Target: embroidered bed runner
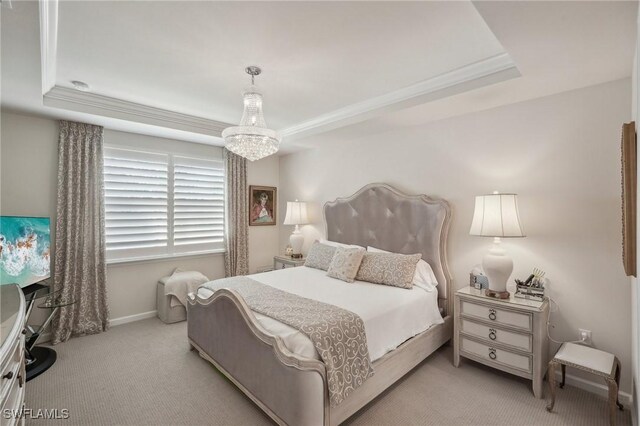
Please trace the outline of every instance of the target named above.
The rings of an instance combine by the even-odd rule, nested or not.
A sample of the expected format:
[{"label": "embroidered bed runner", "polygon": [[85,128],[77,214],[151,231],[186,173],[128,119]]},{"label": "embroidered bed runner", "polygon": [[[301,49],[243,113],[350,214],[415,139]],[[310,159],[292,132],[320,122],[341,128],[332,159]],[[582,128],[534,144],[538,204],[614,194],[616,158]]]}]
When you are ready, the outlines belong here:
[{"label": "embroidered bed runner", "polygon": [[251,310],[275,319],[300,331],[309,337],[324,363],[326,367],[329,394],[331,405],[335,406],[339,404],[374,374],[369,355],[363,320],[357,314],[333,305],[302,297],[258,282],[248,277],[240,276],[216,280],[202,286],[214,291],[225,288],[233,290],[242,296]]}]

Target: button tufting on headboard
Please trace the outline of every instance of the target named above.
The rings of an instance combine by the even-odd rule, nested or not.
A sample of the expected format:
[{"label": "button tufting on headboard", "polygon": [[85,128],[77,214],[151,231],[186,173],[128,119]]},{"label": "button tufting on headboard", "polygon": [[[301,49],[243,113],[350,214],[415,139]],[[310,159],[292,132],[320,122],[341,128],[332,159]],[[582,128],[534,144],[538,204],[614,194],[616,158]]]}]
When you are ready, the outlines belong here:
[{"label": "button tufting on headboard", "polygon": [[381,249],[406,254],[422,253],[423,259],[431,265],[438,280],[438,289],[441,305],[448,314],[452,313],[453,293],[451,279],[447,263],[446,246],[451,213],[450,206],[446,200],[431,198],[425,195],[407,195],[388,185],[379,183],[367,185],[350,197],[340,198],[325,204],[324,211],[327,239],[343,243],[364,246],[374,246]]}]

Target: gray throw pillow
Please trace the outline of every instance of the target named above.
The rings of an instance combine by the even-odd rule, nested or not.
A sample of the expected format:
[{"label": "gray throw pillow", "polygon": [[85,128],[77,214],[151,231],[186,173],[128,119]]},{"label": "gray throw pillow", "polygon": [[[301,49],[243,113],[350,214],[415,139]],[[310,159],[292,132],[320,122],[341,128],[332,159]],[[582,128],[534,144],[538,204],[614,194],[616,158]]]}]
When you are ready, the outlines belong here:
[{"label": "gray throw pillow", "polygon": [[320,243],[316,240],[311,247],[307,255],[304,266],[323,270],[327,271],[335,254],[336,248],[325,244]]},{"label": "gray throw pillow", "polygon": [[364,256],[355,278],[357,280],[409,289],[413,287],[413,280],[417,264],[423,255],[419,254],[408,255],[392,253],[367,252]]},{"label": "gray throw pillow", "polygon": [[333,258],[327,272],[327,276],[345,281],[350,283],[353,282],[361,263],[363,257],[366,252],[365,248],[351,248],[337,247]]}]

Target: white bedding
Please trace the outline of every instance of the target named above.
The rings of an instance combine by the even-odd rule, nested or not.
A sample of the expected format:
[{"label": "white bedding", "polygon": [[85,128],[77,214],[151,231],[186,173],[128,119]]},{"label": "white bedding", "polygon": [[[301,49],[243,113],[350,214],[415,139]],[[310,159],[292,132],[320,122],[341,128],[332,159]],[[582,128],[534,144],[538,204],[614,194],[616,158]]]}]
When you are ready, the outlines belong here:
[{"label": "white bedding", "polygon": [[[325,271],[302,266],[252,275],[249,277],[257,281],[294,294],[334,305],[358,314],[364,322],[370,357],[374,361],[397,347],[410,338],[426,330],[434,325],[444,323],[437,304],[438,291],[428,292],[417,286],[410,290],[358,281],[347,283],[327,276]],[[287,348],[295,354],[309,358],[320,359],[308,336],[291,327],[267,316],[254,313],[261,325],[269,332],[282,338]],[[211,290],[200,287],[198,291],[198,297],[207,298],[212,294]]]}]

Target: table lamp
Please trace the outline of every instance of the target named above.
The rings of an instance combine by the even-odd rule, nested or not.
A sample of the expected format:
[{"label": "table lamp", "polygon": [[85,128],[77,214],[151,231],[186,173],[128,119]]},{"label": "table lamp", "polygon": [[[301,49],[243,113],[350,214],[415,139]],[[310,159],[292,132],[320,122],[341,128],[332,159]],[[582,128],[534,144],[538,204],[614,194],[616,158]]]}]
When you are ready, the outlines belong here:
[{"label": "table lamp", "polygon": [[287,202],[286,216],[283,225],[295,225],[295,228],[290,237],[290,243],[293,253],[290,257],[294,258],[302,258],[302,248],[304,241],[304,237],[299,229],[299,225],[303,225],[308,223],[307,206],[305,202],[300,202],[297,200],[293,202]]},{"label": "table lamp", "polygon": [[513,270],[513,262],[501,245],[501,238],[520,237],[525,237],[520,221],[517,202],[517,194],[503,194],[495,192],[492,194],[476,196],[475,201],[475,209],[470,231],[470,235],[494,237],[494,242],[492,247],[483,258],[482,265],[485,274],[489,282],[489,288],[484,293],[488,296],[507,300],[510,296],[506,289],[506,285]]}]

